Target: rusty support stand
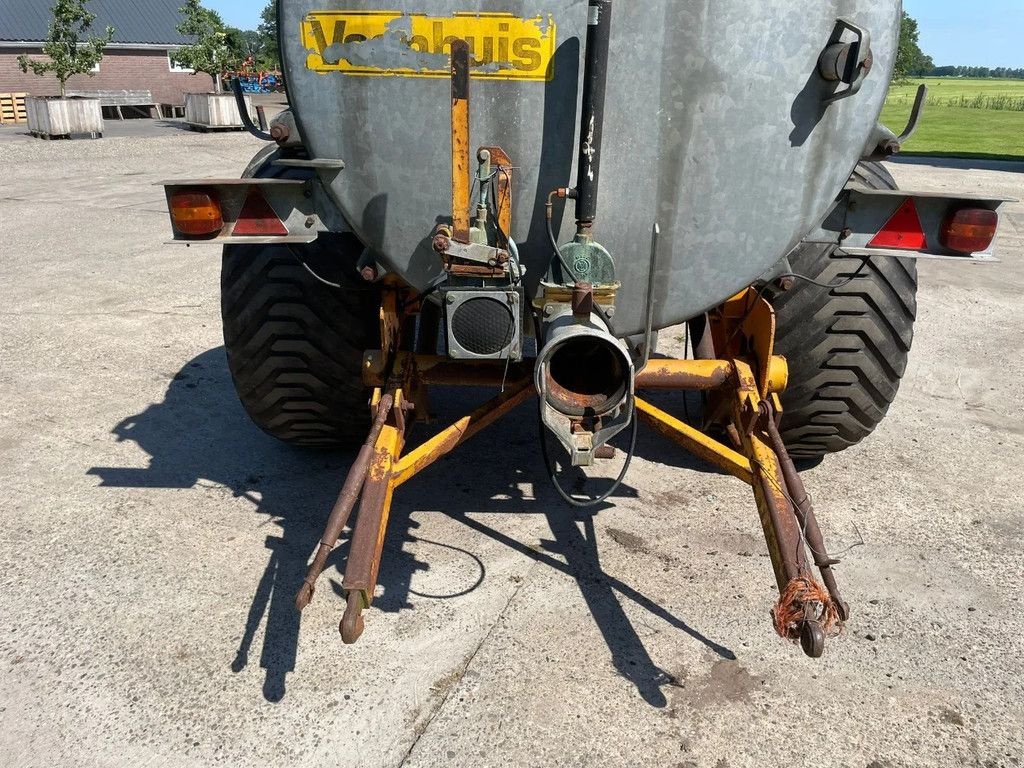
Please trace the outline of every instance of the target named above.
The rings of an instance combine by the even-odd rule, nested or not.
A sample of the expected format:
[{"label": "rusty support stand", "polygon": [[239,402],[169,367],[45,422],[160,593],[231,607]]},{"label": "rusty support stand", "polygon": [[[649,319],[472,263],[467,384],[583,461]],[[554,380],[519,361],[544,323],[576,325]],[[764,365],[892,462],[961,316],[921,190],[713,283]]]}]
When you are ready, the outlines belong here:
[{"label": "rusty support stand", "polygon": [[[808,656],[821,656],[826,638],[848,618],[849,610],[841,598],[832,568],[837,562],[829,557],[810,500],[778,432],[777,420],[782,409],[777,395],[787,387],[788,369],[785,359],[774,355],[775,313],[753,289],[730,300],[708,322],[719,360],[655,360],[637,374],[637,389],[705,391],[735,445],[731,448],[638,397],[636,401],[637,417],[696,456],[715,465],[752,487],[780,595],[772,614],[779,635],[801,643]],[[347,606],[339,628],[345,643],[354,643],[364,631],[363,613],[373,601],[394,490],[535,395],[529,364],[457,364],[436,356],[400,353],[399,287],[391,285],[385,292],[381,315],[383,350],[366,353],[362,381],[374,389],[375,420],[371,432],[348,476],[295,602],[299,610],[305,607],[360,493],[361,501],[343,582]],[[503,393],[406,454],[404,450],[414,408],[411,403],[430,384],[504,387]],[[820,570],[824,588],[811,576],[812,562]]]},{"label": "rusty support stand", "polygon": [[377,414],[369,435],[351,468],[330,516],[313,562],[309,566],[303,585],[295,599],[296,607],[301,611],[308,605],[314,594],[316,582],[326,565],[327,560],[345,527],[366,480],[370,462],[379,436],[394,404],[393,396],[387,395],[378,403]]},{"label": "rusty support stand", "polygon": [[823,536],[816,518],[814,509],[801,477],[787,451],[776,422],[777,414],[771,403],[763,401],[761,404],[770,441],[779,459],[785,485],[788,490],[787,497],[795,507],[794,511],[816,565],[819,569],[825,586],[837,610],[839,619],[845,622],[849,617],[849,607],[840,594],[833,569],[840,562],[827,555]]},{"label": "rusty support stand", "polygon": [[520,382],[469,415],[458,421],[408,454],[402,456],[408,423],[406,413],[408,406],[401,389],[379,397],[377,417],[369,438],[350,472],[295,602],[299,610],[305,608],[313,595],[316,581],[323,570],[330,552],[336,543],[361,490],[362,496],[342,585],[347,597],[347,607],[339,628],[345,643],[355,643],[365,627],[361,612],[372,605],[394,490],[535,395],[530,380]]},{"label": "rusty support stand", "polygon": [[347,607],[339,627],[344,643],[353,644],[363,632],[362,610],[370,606],[376,584],[393,494],[395,487],[393,469],[404,445],[406,431],[405,404],[400,388],[392,395],[393,403],[383,428],[377,438],[363,491],[358,517],[353,533],[343,584],[347,597]]}]

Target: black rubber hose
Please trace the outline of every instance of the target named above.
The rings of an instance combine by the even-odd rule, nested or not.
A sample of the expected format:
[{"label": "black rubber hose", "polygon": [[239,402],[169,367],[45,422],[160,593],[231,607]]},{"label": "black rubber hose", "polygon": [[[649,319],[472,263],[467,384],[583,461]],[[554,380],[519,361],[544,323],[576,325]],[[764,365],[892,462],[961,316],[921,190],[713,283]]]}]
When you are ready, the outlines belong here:
[{"label": "black rubber hose", "polygon": [[232,78],[232,90],[234,94],[236,103],[243,125],[249,133],[258,139],[265,141],[271,142],[276,141],[271,134],[263,131],[257,126],[253,122],[246,106],[240,78]]},{"label": "black rubber hose", "polygon": [[577,197],[576,216],[578,223],[589,227],[596,218],[601,161],[606,88],[608,71],[612,14],[612,0],[589,0],[587,33],[580,133],[580,152],[577,174]]}]

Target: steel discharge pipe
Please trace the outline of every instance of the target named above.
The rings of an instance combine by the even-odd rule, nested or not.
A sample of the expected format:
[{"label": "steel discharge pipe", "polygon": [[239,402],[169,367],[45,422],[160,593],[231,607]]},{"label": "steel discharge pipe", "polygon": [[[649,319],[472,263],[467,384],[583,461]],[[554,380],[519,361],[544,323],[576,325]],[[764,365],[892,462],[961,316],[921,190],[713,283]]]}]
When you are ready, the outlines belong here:
[{"label": "steel discharge pipe", "polygon": [[544,423],[569,452],[574,466],[592,466],[596,451],[629,425],[633,416],[635,388],[635,368],[625,343],[614,337],[603,320],[595,313],[580,316],[567,307],[545,324],[544,344],[539,354],[535,371],[535,384],[541,399],[541,412]]}]

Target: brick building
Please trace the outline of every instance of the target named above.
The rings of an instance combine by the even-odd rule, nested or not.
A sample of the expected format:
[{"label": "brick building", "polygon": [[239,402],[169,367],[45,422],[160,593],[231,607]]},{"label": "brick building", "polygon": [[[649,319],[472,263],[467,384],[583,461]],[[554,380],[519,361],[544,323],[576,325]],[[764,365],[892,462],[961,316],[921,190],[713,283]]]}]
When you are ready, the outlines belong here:
[{"label": "brick building", "polygon": [[[113,41],[108,47],[96,73],[92,76],[76,76],[68,81],[68,89],[82,91],[111,90],[149,90],[158,104],[183,105],[185,93],[211,91],[213,86],[212,78],[175,67],[170,56],[171,52],[189,41],[176,30],[181,21],[180,9],[184,0],[91,0],[86,7],[97,16],[92,31],[99,35],[108,25],[116,29]],[[58,82],[51,74],[43,77],[21,71],[16,60],[21,53],[41,58],[42,40],[47,36],[52,2],[45,0],[0,0],[0,93],[26,93],[39,96],[60,94]]]}]

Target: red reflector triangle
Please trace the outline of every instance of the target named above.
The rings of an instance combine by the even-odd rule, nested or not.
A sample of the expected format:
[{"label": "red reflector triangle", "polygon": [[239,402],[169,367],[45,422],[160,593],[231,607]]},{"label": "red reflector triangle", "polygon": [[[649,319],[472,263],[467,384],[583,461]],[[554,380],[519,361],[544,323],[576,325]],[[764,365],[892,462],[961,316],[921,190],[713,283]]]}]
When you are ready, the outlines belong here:
[{"label": "red reflector triangle", "polygon": [[869,247],[898,249],[903,250],[925,250],[927,246],[927,241],[913,197],[906,200],[869,244]]},{"label": "red reflector triangle", "polygon": [[288,231],[271,207],[262,193],[256,188],[252,188],[249,192],[237,220],[233,231],[233,235],[268,236],[288,235]]}]

